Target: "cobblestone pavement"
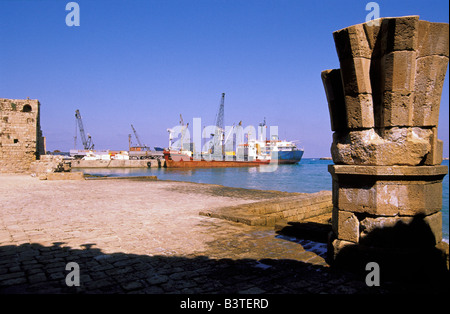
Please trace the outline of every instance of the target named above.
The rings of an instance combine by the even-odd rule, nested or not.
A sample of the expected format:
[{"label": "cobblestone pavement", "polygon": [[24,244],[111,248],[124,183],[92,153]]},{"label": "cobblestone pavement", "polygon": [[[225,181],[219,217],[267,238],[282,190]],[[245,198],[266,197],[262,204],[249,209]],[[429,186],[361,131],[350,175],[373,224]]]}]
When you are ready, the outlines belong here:
[{"label": "cobblestone pavement", "polygon": [[[326,244],[277,233],[273,228],[250,226],[198,215],[199,210],[212,206],[234,205],[274,197],[280,197],[279,193],[226,188],[215,186],[177,182],[121,180],[51,181],[43,181],[25,176],[0,176],[0,293],[136,293],[159,294],[179,293],[194,294],[226,293],[255,294],[301,294],[306,293],[353,294],[357,293],[438,292],[436,287],[414,283],[385,282],[379,287],[368,287],[363,278],[351,273],[332,269],[325,261]],[[70,262],[78,263],[80,276],[78,286],[67,286],[66,279],[71,277],[73,268],[65,269]]]}]

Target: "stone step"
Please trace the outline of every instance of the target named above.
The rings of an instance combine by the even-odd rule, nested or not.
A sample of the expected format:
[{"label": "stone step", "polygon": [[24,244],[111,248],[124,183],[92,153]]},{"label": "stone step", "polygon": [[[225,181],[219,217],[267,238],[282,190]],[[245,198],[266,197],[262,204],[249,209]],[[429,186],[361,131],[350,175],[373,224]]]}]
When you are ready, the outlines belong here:
[{"label": "stone step", "polygon": [[321,191],[321,192],[284,197],[252,203],[233,206],[217,208],[201,211],[200,215],[243,223],[249,225],[274,226],[277,222],[282,220],[293,221],[299,221],[311,217],[326,213],[331,213],[332,207],[331,191]]}]

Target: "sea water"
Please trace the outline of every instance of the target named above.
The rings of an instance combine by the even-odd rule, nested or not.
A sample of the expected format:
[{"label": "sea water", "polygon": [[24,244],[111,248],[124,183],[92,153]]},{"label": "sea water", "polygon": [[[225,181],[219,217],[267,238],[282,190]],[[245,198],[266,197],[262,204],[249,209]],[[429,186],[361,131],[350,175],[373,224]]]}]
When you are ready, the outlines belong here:
[{"label": "sea water", "polygon": [[[309,159],[304,157],[299,164],[291,165],[279,165],[274,172],[265,171],[261,168],[257,167],[227,168],[172,169],[162,168],[151,168],[103,169],[82,169],[86,173],[96,175],[119,176],[144,176],[155,175],[162,180],[187,181],[191,182],[202,183],[215,184],[232,187],[267,190],[274,190],[290,192],[312,193],[324,190],[332,190],[332,181],[331,176],[328,171],[328,165],[333,164],[332,160]],[[443,204],[442,208],[443,220],[443,238],[447,243],[449,240],[449,177],[447,174],[443,180]],[[442,164],[448,166],[450,161],[444,160]]]}]

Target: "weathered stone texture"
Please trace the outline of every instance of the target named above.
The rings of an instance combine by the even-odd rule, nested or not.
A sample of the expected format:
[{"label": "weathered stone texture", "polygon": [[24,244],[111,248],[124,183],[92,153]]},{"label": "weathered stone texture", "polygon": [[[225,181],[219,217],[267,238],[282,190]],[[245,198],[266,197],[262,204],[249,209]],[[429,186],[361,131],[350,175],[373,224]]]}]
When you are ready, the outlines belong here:
[{"label": "weathered stone texture", "polygon": [[52,173],[48,173],[45,175],[40,177],[40,179],[45,180],[84,180],[84,173],[82,172],[50,172]]},{"label": "weathered stone texture", "polygon": [[436,56],[428,56],[418,59],[417,58],[416,71],[414,101],[413,121],[415,125],[429,126],[433,127],[438,125],[440,101],[448,62],[448,57],[434,55]]},{"label": "weathered stone texture", "polygon": [[438,212],[427,216],[390,216],[376,217],[368,216],[359,218],[353,213],[334,209],[333,214],[333,231],[339,241],[345,241],[346,244],[360,245],[368,247],[403,247],[408,246],[435,245],[441,242],[442,238],[442,213]]},{"label": "weathered stone texture", "polygon": [[[341,69],[322,71],[322,79],[327,97],[333,134],[331,153],[335,164],[328,167],[333,179],[332,200],[333,204],[332,229],[329,240],[329,257],[336,261],[340,255],[345,264],[352,260],[361,260],[367,258],[371,261],[383,259],[396,263],[407,255],[406,263],[413,262],[411,258],[421,254],[428,254],[440,245],[442,238],[442,180],[449,170],[444,166],[439,166],[442,161],[443,142],[437,138],[440,100],[449,57],[449,24],[420,21],[418,16],[407,16],[396,18],[382,18],[378,26],[366,23],[351,26],[333,33]],[[424,265],[436,265],[434,261],[425,259]]]},{"label": "weathered stone texture", "polygon": [[39,158],[40,154],[45,154],[44,141],[40,126],[40,104],[38,100],[24,99],[26,100],[8,99],[4,99],[0,98],[0,173],[13,173],[28,172],[32,162]]},{"label": "weathered stone texture", "polygon": [[329,170],[333,177],[333,206],[340,210],[370,215],[385,216],[399,216],[429,215],[440,211],[442,206],[442,186],[441,181],[447,172],[447,167],[441,166],[437,169],[430,167],[410,167],[400,166],[388,167],[372,166],[374,167],[354,166],[360,168],[377,168],[378,173],[374,173],[369,170],[365,174],[359,169],[359,173],[353,171],[352,166],[336,166],[330,166]]},{"label": "weathered stone texture", "polygon": [[70,162],[65,162],[62,155],[42,155],[39,160],[37,160],[31,163],[30,168],[31,175],[39,177],[41,176],[45,177],[47,174],[55,172],[67,172],[71,171],[71,167]]},{"label": "weathered stone texture", "polygon": [[403,16],[405,17],[389,18],[382,19],[381,34],[381,45],[383,53],[388,53],[393,51],[416,50],[418,46],[418,40],[419,20],[419,16]]},{"label": "weathered stone texture", "polygon": [[332,214],[332,229],[339,239],[351,242],[358,243],[359,241],[359,221],[354,213],[340,210],[334,206]]},{"label": "weathered stone texture", "polygon": [[[420,21],[418,16],[406,16],[397,18],[381,18],[379,27],[365,23],[351,26],[333,33],[336,49],[340,64],[340,69],[322,71],[322,80],[326,92],[331,117],[332,131],[339,133],[334,138],[332,153],[334,162],[338,164],[421,165],[426,158],[426,165],[441,163],[438,140],[427,133],[438,125],[440,99],[449,57],[449,24]],[[366,151],[368,155],[375,155],[372,149],[367,150],[362,141],[357,141],[350,147],[342,145],[349,132],[358,132],[366,130],[373,130],[372,134],[378,134],[380,138],[373,139],[387,149],[395,149],[405,141],[392,141],[385,129],[400,128],[422,128],[424,132],[413,131],[415,135],[422,134],[422,138],[409,138],[401,151],[402,156],[414,156],[405,162],[401,158],[365,157],[361,158],[358,153],[349,153],[349,151]],[[377,158],[376,162],[365,162],[367,158]],[[338,72],[341,77],[340,83],[337,76]],[[430,142],[425,146],[424,141]]]},{"label": "weathered stone texture", "polygon": [[200,212],[200,215],[224,219],[251,225],[274,226],[277,222],[284,221],[301,221],[308,218],[331,212],[332,208],[331,194],[330,191],[321,191],[310,194],[303,194],[292,196],[276,198],[275,199],[229,207],[217,208],[212,210]]},{"label": "weathered stone texture", "polygon": [[419,21],[418,42],[418,49],[419,53],[418,57],[422,57],[427,56],[436,55],[449,57],[449,24],[445,23],[439,23],[424,21]]},{"label": "weathered stone texture", "polygon": [[331,119],[331,127],[332,131],[345,130],[347,127],[347,119],[345,102],[342,83],[340,69],[330,70],[323,71],[321,75],[323,84],[325,88],[329,111]]},{"label": "weathered stone texture", "polygon": [[382,72],[383,76],[383,85],[381,85],[382,91],[402,92],[405,93],[414,91],[414,85],[416,73],[416,51],[396,51],[388,54],[384,55],[382,64],[383,64]]},{"label": "weathered stone texture", "polygon": [[425,158],[430,154],[433,141],[433,131],[428,129],[414,128],[393,128],[380,131],[381,135],[377,133],[372,129],[357,131],[350,131],[347,133],[335,133],[333,136],[333,143],[331,148],[331,152],[333,159],[336,164],[375,165],[404,165],[415,166],[423,163]]}]

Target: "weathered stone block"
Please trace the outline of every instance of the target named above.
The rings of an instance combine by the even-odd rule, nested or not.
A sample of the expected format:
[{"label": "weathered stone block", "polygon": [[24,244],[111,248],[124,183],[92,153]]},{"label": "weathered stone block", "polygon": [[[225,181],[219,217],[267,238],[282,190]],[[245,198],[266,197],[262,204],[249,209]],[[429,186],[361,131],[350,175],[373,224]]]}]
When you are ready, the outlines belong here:
[{"label": "weathered stone block", "polygon": [[383,82],[382,80],[381,91],[406,92],[413,92],[415,87],[416,65],[416,51],[396,51],[385,55],[382,59],[381,69]]},{"label": "weathered stone block", "polygon": [[339,60],[349,59],[356,58],[364,58],[371,59],[372,50],[367,39],[363,24],[357,24],[338,31],[334,31],[333,35]]},{"label": "weathered stone block", "polygon": [[370,67],[371,63],[370,59],[362,58],[354,58],[352,59],[345,59],[340,61],[341,69],[341,73],[344,90],[345,95],[355,95],[363,93],[366,94],[371,94],[372,92],[370,77]]},{"label": "weathered stone block", "polygon": [[436,213],[425,217],[424,220],[425,224],[429,227],[429,229],[434,236],[434,243],[438,244],[438,243],[442,242],[443,237],[442,228],[442,212],[440,211]]},{"label": "weathered stone block", "polygon": [[374,128],[373,102],[371,94],[360,94],[355,96],[346,95],[345,98],[346,111],[347,121],[347,125],[348,129]]},{"label": "weathered stone block", "polygon": [[354,213],[340,210],[334,207],[332,213],[332,228],[338,239],[352,242],[357,243],[359,242],[359,233],[360,235],[359,226],[359,221]]},{"label": "weathered stone block", "polygon": [[381,26],[382,22],[382,19],[378,19],[378,25],[377,23],[373,23],[369,24],[370,23],[364,23],[363,25],[368,44],[371,51],[371,55],[370,58],[376,57],[376,55],[377,51],[375,50],[378,40],[378,36],[380,33]]},{"label": "weathered stone block", "polygon": [[389,53],[393,51],[416,50],[418,46],[419,33],[419,16],[403,16],[405,17],[387,18],[383,19],[380,31],[381,33],[381,46],[385,53]]},{"label": "weathered stone block", "polygon": [[432,135],[432,131],[428,129],[414,128],[401,128],[395,127],[386,130],[380,135],[373,129],[346,132],[348,133],[333,134],[333,143],[331,147],[331,152],[334,162],[338,164],[373,165],[404,165],[413,166],[422,164],[425,157],[431,150],[430,139]]},{"label": "weathered stone block", "polygon": [[395,225],[400,223],[404,224],[408,224],[412,222],[413,218],[412,216],[403,217],[395,216],[393,217],[375,217],[377,218],[369,217],[366,218],[361,221],[361,239],[363,240],[367,235],[380,229],[387,228],[391,228],[395,227]]},{"label": "weathered stone block", "polygon": [[415,126],[438,126],[439,110],[442,90],[448,63],[448,57],[440,56],[429,56],[417,59],[415,85],[415,95],[414,102],[413,121]]},{"label": "weathered stone block", "polygon": [[332,131],[342,130],[347,128],[347,118],[346,113],[345,100],[343,91],[342,80],[341,76],[340,69],[336,69],[332,70],[327,70],[322,72],[321,75],[322,80],[325,90],[328,103],[329,112],[331,119],[331,127]]},{"label": "weathered stone block", "polygon": [[449,24],[445,23],[433,23],[426,21],[419,21],[418,44],[418,57],[437,55],[449,57]]},{"label": "weathered stone block", "polygon": [[352,260],[351,256],[357,257],[357,252],[355,252],[356,246],[354,242],[347,241],[338,239],[331,236],[329,242],[327,250],[328,255],[327,257],[331,263],[336,261],[338,257],[342,258],[343,255],[347,258],[345,259]]},{"label": "weathered stone block", "polygon": [[383,96],[382,105],[382,109],[380,115],[380,122],[379,127],[381,128],[385,127],[408,126],[413,126],[413,113],[414,93],[408,92],[396,92],[386,91]]},{"label": "weathered stone block", "polygon": [[81,172],[52,172],[54,173],[50,173],[46,174],[46,179],[49,180],[84,180],[84,174]]},{"label": "weathered stone block", "polygon": [[429,153],[427,155],[424,164],[427,165],[439,165],[442,163],[443,157],[443,141],[438,139],[437,137],[438,135],[438,131],[436,126],[432,130],[433,133],[430,139],[431,149]]},{"label": "weathered stone block", "polygon": [[367,217],[360,222],[360,243],[367,246],[388,247],[395,247],[416,246],[428,245],[433,246],[442,241],[442,213],[438,212],[427,216],[420,215],[412,216],[378,217]]},{"label": "weathered stone block", "polygon": [[[440,211],[442,206],[442,186],[441,181],[448,168],[440,165],[438,170],[429,169],[435,167],[409,167],[395,166],[391,167],[371,166],[366,167],[362,166],[334,166],[328,168],[333,177],[333,193],[337,193],[337,196],[333,195],[333,206],[344,211],[381,216],[389,216],[406,215],[413,216],[418,214],[429,215]],[[362,173],[362,168],[367,168],[367,173]],[[423,168],[417,172],[414,168]],[[358,168],[358,173],[352,168]],[[382,174],[375,174],[379,170]],[[384,168],[374,170],[373,168]]]}]

